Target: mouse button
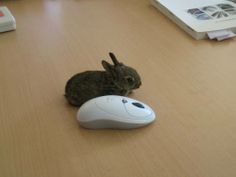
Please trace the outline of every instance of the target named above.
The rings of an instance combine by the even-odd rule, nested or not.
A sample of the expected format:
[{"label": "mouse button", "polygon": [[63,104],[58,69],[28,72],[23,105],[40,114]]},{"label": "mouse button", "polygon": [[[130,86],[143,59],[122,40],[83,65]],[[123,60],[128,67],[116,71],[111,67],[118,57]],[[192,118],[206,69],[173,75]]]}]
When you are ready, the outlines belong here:
[{"label": "mouse button", "polygon": [[[152,110],[151,110],[146,106],[143,108],[137,107],[139,106],[135,106],[131,103],[127,103],[129,104],[125,104],[126,110],[129,114],[133,116],[142,118],[145,117],[150,116],[148,115],[152,114]],[[142,106],[144,105],[140,103]]]},{"label": "mouse button", "polygon": [[105,98],[102,102],[101,100],[95,102],[97,107],[101,110],[105,112],[119,117],[122,116],[124,117],[126,114],[126,112],[122,102],[119,101],[114,99],[107,101]]},{"label": "mouse button", "polygon": [[109,103],[114,104],[114,102],[118,102],[119,100],[119,98],[115,96],[111,96],[109,95],[107,96],[102,96],[97,99],[96,100],[95,102],[99,104],[102,103]]}]

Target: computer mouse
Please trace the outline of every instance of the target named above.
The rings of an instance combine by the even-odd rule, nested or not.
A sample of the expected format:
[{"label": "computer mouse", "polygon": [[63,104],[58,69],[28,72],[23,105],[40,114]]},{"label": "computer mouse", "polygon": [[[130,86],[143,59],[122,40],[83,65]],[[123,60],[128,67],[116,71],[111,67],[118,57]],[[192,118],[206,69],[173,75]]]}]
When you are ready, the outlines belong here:
[{"label": "computer mouse", "polygon": [[105,128],[114,129],[130,129],[135,128],[142,127],[153,122],[156,117],[154,111],[147,105],[137,100],[122,96],[112,95],[102,96],[94,98],[84,103],[80,108],[77,113],[77,119],[82,127],[93,129],[107,129]]}]

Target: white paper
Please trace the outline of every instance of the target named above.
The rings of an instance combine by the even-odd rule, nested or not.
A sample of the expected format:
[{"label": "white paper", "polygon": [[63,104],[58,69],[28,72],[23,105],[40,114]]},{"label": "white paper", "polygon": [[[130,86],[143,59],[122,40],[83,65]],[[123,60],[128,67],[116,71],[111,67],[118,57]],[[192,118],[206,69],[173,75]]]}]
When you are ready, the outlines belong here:
[{"label": "white paper", "polygon": [[231,38],[235,36],[235,33],[231,32],[233,31],[227,30],[216,30],[218,31],[213,31],[207,32],[209,38],[212,39],[217,39],[219,41],[226,39]]},{"label": "white paper", "polygon": [[236,34],[232,32],[227,36],[218,37],[217,40],[220,41],[231,38],[235,37],[236,35]]}]

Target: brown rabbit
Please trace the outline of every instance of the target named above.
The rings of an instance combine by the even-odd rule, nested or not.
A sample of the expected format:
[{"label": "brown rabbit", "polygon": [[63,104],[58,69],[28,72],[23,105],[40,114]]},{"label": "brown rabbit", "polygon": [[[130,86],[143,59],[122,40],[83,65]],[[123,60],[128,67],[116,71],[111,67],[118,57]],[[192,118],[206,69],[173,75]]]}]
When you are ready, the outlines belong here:
[{"label": "brown rabbit", "polygon": [[74,106],[81,106],[85,102],[91,99],[99,96],[110,95],[119,95],[126,96],[134,89],[138,89],[141,85],[141,79],[139,75],[136,70],[119,62],[118,61],[113,53],[109,53],[114,65],[110,64],[103,60],[102,65],[106,71],[87,71],[77,74],[73,76],[67,81],[65,89],[65,96],[69,103]]}]

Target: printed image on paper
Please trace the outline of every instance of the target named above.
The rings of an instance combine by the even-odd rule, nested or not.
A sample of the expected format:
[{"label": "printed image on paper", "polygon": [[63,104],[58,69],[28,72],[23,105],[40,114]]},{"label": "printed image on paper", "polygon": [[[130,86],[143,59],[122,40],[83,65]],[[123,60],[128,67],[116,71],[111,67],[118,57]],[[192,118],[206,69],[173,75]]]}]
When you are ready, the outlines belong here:
[{"label": "printed image on paper", "polygon": [[224,3],[217,4],[209,6],[205,6],[200,8],[196,8],[188,9],[187,12],[189,14],[198,20],[204,20],[221,19],[231,17],[235,15],[236,15],[236,2],[233,1],[235,0],[230,0],[230,1],[235,3],[235,5]]}]

